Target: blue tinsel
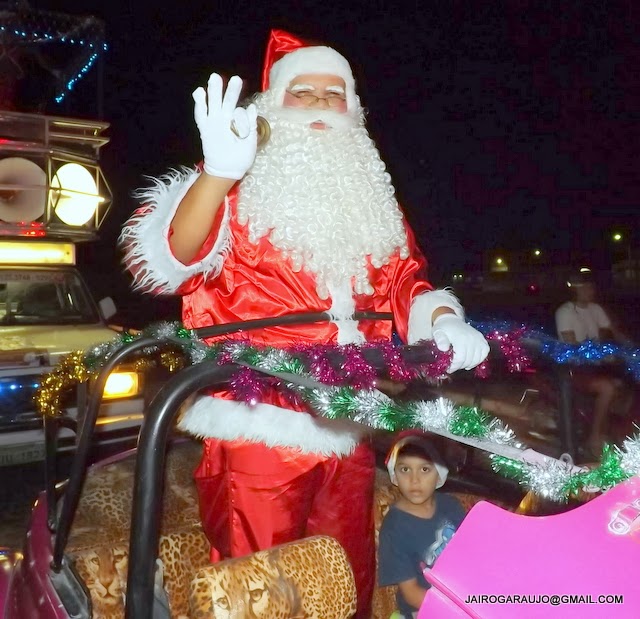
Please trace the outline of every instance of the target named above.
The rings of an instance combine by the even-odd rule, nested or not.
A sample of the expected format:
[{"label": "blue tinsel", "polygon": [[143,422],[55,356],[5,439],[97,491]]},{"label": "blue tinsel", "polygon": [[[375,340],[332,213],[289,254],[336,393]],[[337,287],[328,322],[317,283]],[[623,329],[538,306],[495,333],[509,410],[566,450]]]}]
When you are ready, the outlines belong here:
[{"label": "blue tinsel", "polygon": [[564,343],[538,329],[530,329],[527,325],[504,321],[495,321],[481,322],[471,321],[469,323],[485,335],[492,333],[507,333],[517,330],[523,330],[522,339],[531,340],[540,345],[539,353],[559,364],[588,365],[597,365],[604,359],[618,361],[622,363],[627,371],[636,381],[640,381],[640,349],[636,348],[609,343],[600,343],[590,340],[577,344],[570,344]]}]

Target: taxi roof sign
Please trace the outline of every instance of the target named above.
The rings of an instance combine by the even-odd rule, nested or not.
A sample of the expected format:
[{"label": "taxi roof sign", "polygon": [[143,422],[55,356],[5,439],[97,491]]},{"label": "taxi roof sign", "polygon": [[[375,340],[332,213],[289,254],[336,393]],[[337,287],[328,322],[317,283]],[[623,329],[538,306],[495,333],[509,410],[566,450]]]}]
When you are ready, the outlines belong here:
[{"label": "taxi roof sign", "polygon": [[74,265],[76,261],[75,249],[75,245],[69,242],[27,241],[0,240],[0,264],[10,264],[55,265]]}]

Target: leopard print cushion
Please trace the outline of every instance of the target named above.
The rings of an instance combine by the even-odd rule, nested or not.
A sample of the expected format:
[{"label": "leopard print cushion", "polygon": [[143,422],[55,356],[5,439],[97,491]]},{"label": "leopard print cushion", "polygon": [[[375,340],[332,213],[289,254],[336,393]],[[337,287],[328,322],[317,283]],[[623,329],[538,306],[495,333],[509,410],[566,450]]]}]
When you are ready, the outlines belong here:
[{"label": "leopard print cushion", "polygon": [[[248,558],[230,560],[192,575],[209,564],[209,545],[201,529],[193,473],[201,456],[201,446],[191,441],[174,446],[168,453],[159,555],[164,587],[168,597],[173,618],[198,617],[242,617],[235,608],[248,605],[261,613],[255,617],[318,618],[349,617],[355,606],[355,590],[349,565],[339,544],[329,538],[321,538],[322,544],[308,540],[255,554]],[[92,469],[87,478],[66,552],[90,591],[95,619],[121,619],[124,615],[124,589],[126,585],[130,515],[132,500],[132,484],[135,460],[130,458]],[[374,514],[376,551],[378,546],[378,532],[389,507],[397,498],[397,488],[390,483],[387,473],[379,469],[376,475]],[[395,587],[379,587],[374,591],[372,619],[388,619],[395,608]],[[467,511],[482,497],[454,493]],[[235,561],[241,562],[240,577],[228,568],[218,569]],[[336,605],[335,610],[327,610],[327,603]],[[309,569],[322,564],[322,569]]]},{"label": "leopard print cushion", "polygon": [[352,572],[345,551],[335,539],[325,536],[316,536],[255,553],[247,557],[226,560],[198,571],[191,584],[190,599],[190,618],[195,619],[239,619],[248,617],[270,619],[350,619],[356,610],[356,591]]},{"label": "leopard print cushion", "polygon": [[[81,551],[74,558],[75,568],[90,593],[94,619],[123,619],[128,563],[128,544],[119,544],[111,547],[99,546]],[[188,595],[190,582],[194,573],[199,569],[209,564],[209,544],[200,528],[189,531],[161,536],[159,548],[159,570],[156,575],[160,585],[165,589],[173,619],[188,616]]]},{"label": "leopard print cushion", "polygon": [[[93,548],[97,546],[108,546],[129,540],[135,458],[132,456],[109,465],[92,468],[86,478],[66,551],[72,554],[86,548]],[[190,529],[200,524],[197,496],[192,474],[199,462],[202,446],[193,442],[174,444],[167,454],[167,460],[161,531],[177,531]]]},{"label": "leopard print cushion", "polygon": [[[132,484],[135,462],[134,457],[93,469],[87,477],[66,551],[91,595],[94,619],[121,619],[124,615],[124,597],[127,576],[128,550],[132,497]],[[186,617],[188,613],[188,590],[191,579],[196,570],[209,564],[209,544],[201,528],[193,476],[193,472],[200,458],[201,448],[197,443],[185,442],[173,446],[167,457],[166,477],[159,551],[161,580],[168,597],[172,617]]]}]

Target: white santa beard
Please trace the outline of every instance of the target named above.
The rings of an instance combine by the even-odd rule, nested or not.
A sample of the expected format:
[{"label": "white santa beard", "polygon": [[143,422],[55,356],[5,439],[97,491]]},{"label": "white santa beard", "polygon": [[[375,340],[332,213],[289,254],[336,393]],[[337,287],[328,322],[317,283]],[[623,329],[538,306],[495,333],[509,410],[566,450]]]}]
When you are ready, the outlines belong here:
[{"label": "white santa beard", "polygon": [[[367,256],[374,267],[381,267],[398,250],[403,258],[408,256],[407,242],[401,214],[390,178],[376,148],[360,120],[351,115],[342,115],[332,112],[323,116],[303,110],[295,110],[296,119],[293,123],[282,119],[287,113],[275,116],[259,105],[259,113],[268,118],[272,126],[271,139],[258,153],[252,167],[241,183],[238,204],[238,217],[241,224],[248,224],[250,242],[255,243],[266,235],[283,256],[291,260],[294,270],[306,269],[315,275],[320,298],[328,298],[330,290],[344,289],[345,285],[358,294],[373,294],[373,289],[368,279]],[[349,119],[350,129],[312,130],[307,124],[319,119],[329,125],[336,126],[334,115]],[[300,123],[300,112],[307,113],[305,125]]]}]

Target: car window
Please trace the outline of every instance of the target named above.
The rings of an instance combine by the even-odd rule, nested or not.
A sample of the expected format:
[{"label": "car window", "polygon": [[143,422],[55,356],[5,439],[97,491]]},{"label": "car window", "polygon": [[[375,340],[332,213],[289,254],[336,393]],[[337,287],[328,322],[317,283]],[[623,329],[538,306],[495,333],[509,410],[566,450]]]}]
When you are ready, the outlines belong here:
[{"label": "car window", "polygon": [[4,324],[31,325],[44,324],[91,323],[99,322],[99,316],[84,284],[74,271],[62,271],[5,269],[0,271],[0,321]]}]

